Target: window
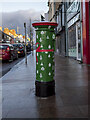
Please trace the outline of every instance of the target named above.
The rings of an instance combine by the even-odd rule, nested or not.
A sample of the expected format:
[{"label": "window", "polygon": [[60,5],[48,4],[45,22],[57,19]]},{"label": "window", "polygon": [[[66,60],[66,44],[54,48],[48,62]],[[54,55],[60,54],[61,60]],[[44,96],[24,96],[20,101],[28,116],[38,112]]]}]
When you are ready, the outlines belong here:
[{"label": "window", "polygon": [[66,3],[67,8],[69,8],[71,4],[72,4],[74,0],[68,0]]},{"label": "window", "polygon": [[72,48],[76,48],[76,25],[75,24],[69,28],[68,31],[68,41],[69,49]]}]

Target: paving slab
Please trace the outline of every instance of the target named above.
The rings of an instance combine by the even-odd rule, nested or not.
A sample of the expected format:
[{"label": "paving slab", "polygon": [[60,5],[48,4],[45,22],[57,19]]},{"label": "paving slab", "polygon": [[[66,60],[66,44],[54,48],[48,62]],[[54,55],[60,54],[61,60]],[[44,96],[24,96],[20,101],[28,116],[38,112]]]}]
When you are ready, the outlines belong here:
[{"label": "paving slab", "polygon": [[35,51],[33,57],[32,54],[28,56],[28,63],[26,66],[25,62],[25,58],[16,65],[5,75],[1,78],[2,80],[2,117],[5,118],[74,118],[87,118],[88,116],[88,70],[88,66],[81,64],[80,64],[75,60],[57,55],[55,55],[55,96],[47,97],[49,98],[44,98],[36,97],[35,94],[35,88],[36,70],[36,66]]}]

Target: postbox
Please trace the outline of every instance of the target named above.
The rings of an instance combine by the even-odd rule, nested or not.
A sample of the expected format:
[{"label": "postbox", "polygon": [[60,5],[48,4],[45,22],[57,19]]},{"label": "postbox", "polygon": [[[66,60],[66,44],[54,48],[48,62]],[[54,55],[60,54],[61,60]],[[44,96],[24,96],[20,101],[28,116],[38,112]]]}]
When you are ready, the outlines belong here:
[{"label": "postbox", "polygon": [[36,32],[36,75],[35,88],[35,92],[36,96],[41,97],[46,97],[50,96],[55,95],[55,87],[54,72],[55,66],[54,59],[55,43],[55,27],[57,27],[57,23],[51,22],[36,22],[38,23],[34,23],[31,25],[35,28]]}]

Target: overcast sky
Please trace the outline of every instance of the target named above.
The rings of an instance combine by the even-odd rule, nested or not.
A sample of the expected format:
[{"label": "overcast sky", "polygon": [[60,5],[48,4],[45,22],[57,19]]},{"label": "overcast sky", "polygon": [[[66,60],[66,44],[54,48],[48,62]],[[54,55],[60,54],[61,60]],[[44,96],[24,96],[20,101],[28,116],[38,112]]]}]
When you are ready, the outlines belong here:
[{"label": "overcast sky", "polygon": [[[47,0],[46,1],[46,2],[41,1],[43,2],[38,2],[39,1],[37,0],[37,2],[4,2],[2,4],[2,11],[5,12],[11,12],[20,10],[24,10],[33,9],[37,11],[41,11],[41,10],[45,12],[47,12],[48,11]],[[19,0],[19,1],[20,1],[21,0]],[[33,1],[34,0],[32,0],[32,1]]]},{"label": "overcast sky", "polygon": [[[30,24],[30,19],[31,17],[33,23],[34,20],[40,20],[40,16],[41,14],[44,15],[44,12],[45,14],[48,10],[48,8],[47,4],[48,0],[37,0],[37,2],[34,0],[11,0],[14,2],[12,2],[9,0],[7,0],[7,2],[4,0],[2,2],[2,4],[0,4],[0,16],[2,12],[2,24],[0,24],[2,26],[4,27],[2,28],[8,27],[10,29],[15,29],[17,33],[17,25],[19,28],[19,33],[24,34],[24,29],[23,25],[25,21],[27,24],[27,29]],[[32,1],[34,2],[29,2]],[[1,15],[0,17],[1,19]]]}]

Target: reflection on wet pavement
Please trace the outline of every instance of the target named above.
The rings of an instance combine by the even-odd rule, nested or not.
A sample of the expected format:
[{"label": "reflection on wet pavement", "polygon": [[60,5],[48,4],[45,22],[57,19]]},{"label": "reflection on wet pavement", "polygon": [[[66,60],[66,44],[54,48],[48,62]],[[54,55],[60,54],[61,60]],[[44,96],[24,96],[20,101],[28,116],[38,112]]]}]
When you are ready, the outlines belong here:
[{"label": "reflection on wet pavement", "polygon": [[2,78],[3,86],[2,85],[3,89],[2,91],[3,101],[2,108],[3,118],[73,118],[71,117],[77,118],[75,117],[81,118],[88,117],[88,79],[90,74],[88,74],[88,66],[81,64],[80,64],[76,61],[72,59],[61,57],[57,55],[55,57],[55,83],[56,92],[55,96],[53,96],[46,98],[40,98],[35,96],[35,81],[36,75],[35,52],[33,56],[31,55],[28,56],[28,63],[27,67],[25,64],[25,60],[24,60],[19,63],[9,72]]}]

